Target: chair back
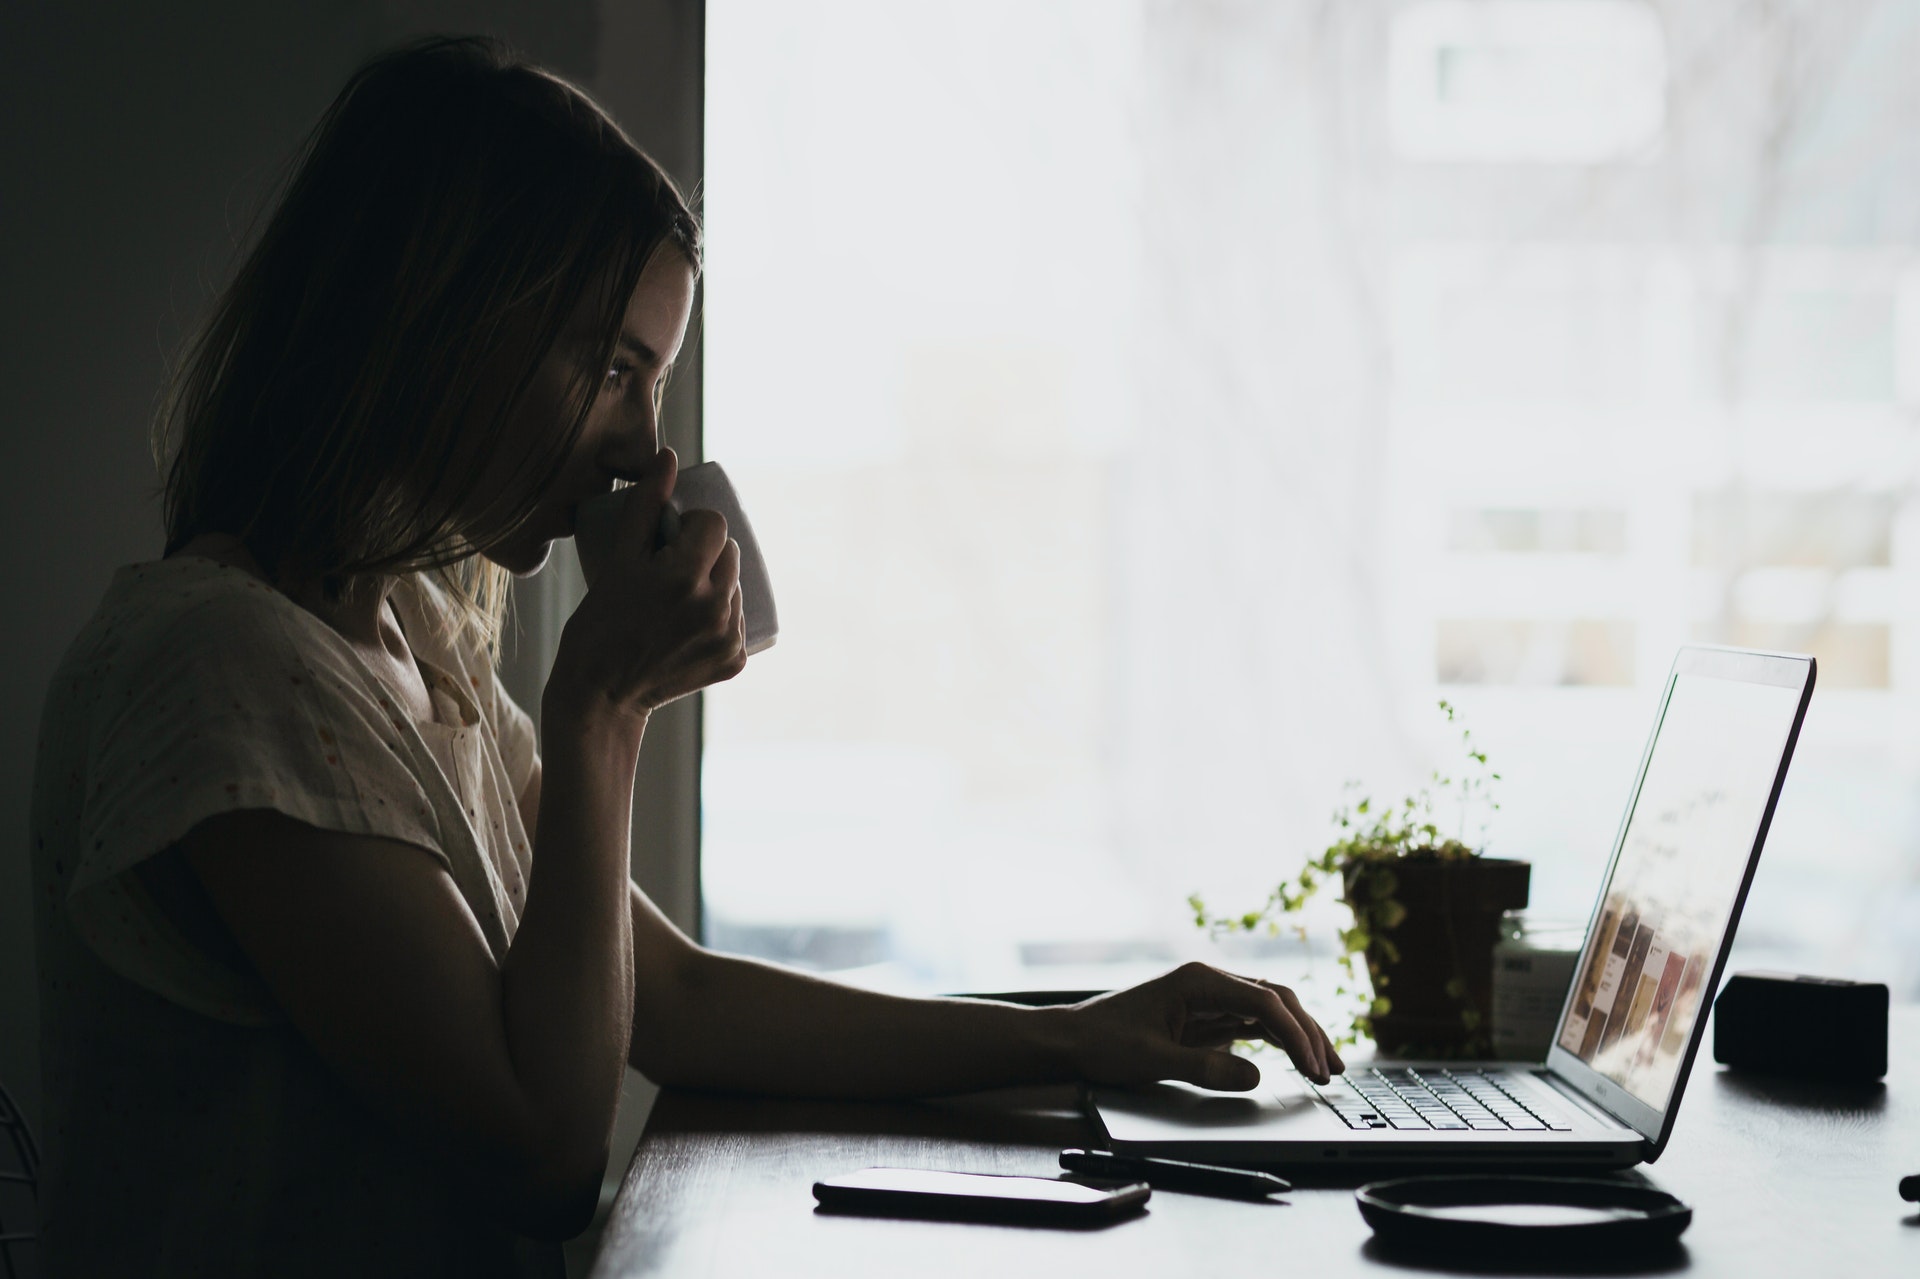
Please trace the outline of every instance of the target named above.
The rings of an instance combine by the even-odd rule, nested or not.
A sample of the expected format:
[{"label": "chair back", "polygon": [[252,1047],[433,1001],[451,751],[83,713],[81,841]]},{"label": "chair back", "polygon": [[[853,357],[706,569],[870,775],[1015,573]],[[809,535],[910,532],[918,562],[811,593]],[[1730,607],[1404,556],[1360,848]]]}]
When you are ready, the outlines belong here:
[{"label": "chair back", "polygon": [[0,1083],[0,1277],[7,1279],[32,1279],[40,1274],[34,1242],[37,1225],[37,1196],[40,1152],[25,1118],[9,1092]]}]

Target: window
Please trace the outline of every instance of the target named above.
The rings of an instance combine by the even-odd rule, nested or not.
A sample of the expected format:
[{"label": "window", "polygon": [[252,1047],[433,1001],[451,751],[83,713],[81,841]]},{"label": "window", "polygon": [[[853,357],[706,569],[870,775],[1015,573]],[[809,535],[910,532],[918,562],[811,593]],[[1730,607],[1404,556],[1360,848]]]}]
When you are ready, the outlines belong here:
[{"label": "window", "polygon": [[1394,14],[1390,27],[1388,71],[1390,120],[1396,152],[1415,160],[1592,163],[1649,157],[1660,144],[1665,114],[1666,67],[1663,35],[1653,6],[1633,0],[1424,0]]},{"label": "window", "polygon": [[[1621,0],[1228,7],[1016,0],[916,4],[711,0],[708,39],[706,437],[752,509],[781,598],[782,641],[707,700],[702,873],[710,941],[901,990],[1068,988],[1135,979],[1185,956],[1222,957],[1190,928],[1186,894],[1251,905],[1318,846],[1348,777],[1389,792],[1452,762],[1434,700],[1454,700],[1506,776],[1492,850],[1533,861],[1535,914],[1585,920],[1673,650],[1692,639],[1813,650],[1822,679],[1741,934],[1743,960],[1886,976],[1920,996],[1920,766],[1909,704],[1920,684],[1920,506],[1911,492],[1920,388],[1920,164],[1899,103],[1920,21],[1878,10],[1867,29],[1826,6],[1757,9],[1719,0],[1671,12]],[[1295,981],[1327,969],[1289,941],[1226,956]]]}]

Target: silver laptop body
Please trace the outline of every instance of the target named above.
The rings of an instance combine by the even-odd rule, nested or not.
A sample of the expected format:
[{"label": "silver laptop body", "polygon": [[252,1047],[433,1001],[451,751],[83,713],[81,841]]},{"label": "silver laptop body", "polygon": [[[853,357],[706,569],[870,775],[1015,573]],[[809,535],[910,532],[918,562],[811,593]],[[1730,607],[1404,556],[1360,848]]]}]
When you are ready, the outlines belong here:
[{"label": "silver laptop body", "polygon": [[1816,665],[1811,657],[1689,646],[1676,656],[1614,847],[1546,1063],[1380,1061],[1354,1064],[1324,1089],[1307,1082],[1272,1048],[1262,1055],[1263,1083],[1251,1093],[1220,1094],[1172,1082],[1145,1088],[1089,1090],[1090,1108],[1112,1149],[1196,1161],[1247,1165],[1476,1164],[1623,1167],[1658,1158],[1672,1130],[1687,1075],[1704,1032],[1706,1003],[1717,988],[1813,688]]}]

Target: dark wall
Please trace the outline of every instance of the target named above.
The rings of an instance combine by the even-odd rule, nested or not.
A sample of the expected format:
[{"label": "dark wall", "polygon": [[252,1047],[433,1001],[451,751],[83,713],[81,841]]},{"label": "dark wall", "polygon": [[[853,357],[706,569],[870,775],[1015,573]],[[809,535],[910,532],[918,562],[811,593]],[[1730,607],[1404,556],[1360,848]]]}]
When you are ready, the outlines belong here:
[{"label": "dark wall", "polygon": [[698,19],[699,4],[667,0],[601,5],[594,0],[509,4],[476,0],[288,5],[229,0],[188,4],[12,2],[0,8],[0,511],[4,511],[8,618],[0,639],[0,987],[0,1076],[36,1117],[40,1090],[25,833],[40,699],[48,675],[118,565],[157,555],[160,539],[156,470],[147,452],[146,431],[169,354],[234,264],[236,247],[286,159],[360,59],[411,35],[449,31],[501,34],[556,71],[593,84],[607,38],[616,68],[603,96],[633,134],[679,174],[697,176],[698,130],[649,138],[647,124],[698,118],[700,75],[658,42]]}]

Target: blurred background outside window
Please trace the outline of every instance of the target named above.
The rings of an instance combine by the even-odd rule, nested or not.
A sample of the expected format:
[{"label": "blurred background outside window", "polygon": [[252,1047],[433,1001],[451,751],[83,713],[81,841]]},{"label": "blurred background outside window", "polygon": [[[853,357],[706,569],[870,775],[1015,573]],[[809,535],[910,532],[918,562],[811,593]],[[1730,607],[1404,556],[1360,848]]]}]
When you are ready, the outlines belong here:
[{"label": "blurred background outside window", "polygon": [[781,642],[707,700],[702,821],[707,940],[899,991],[1061,989],[1131,981],[1192,955],[1296,981],[1329,978],[1335,903],[1313,908],[1314,945],[1254,939],[1218,948],[1192,929],[1185,896],[1244,910],[1321,846],[1347,778],[1396,796],[1459,758],[1434,702],[1451,699],[1504,776],[1488,851],[1534,862],[1533,915],[1585,923],[1674,649],[1690,640],[1814,652],[1821,679],[1748,909],[1734,962],[1890,980],[1897,998],[1920,998],[1920,434],[1920,4],[1909,0],[1431,0],[1384,2],[709,0],[705,446],[734,473],[766,549],[782,607]]}]

